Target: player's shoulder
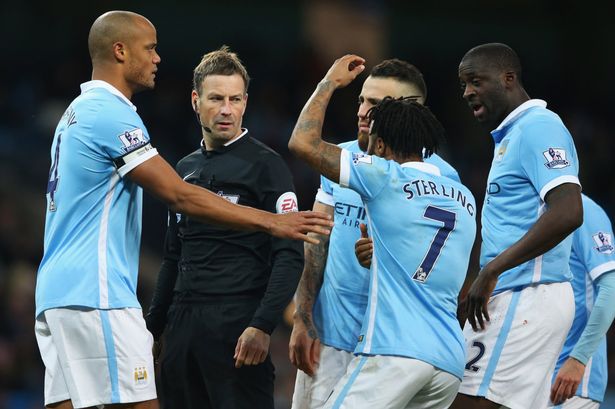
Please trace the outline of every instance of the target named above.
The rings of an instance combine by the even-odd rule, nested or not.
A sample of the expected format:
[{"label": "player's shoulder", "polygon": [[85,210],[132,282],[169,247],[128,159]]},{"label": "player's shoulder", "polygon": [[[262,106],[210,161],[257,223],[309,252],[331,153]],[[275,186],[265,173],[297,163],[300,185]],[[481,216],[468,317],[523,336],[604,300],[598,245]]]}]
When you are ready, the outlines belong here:
[{"label": "player's shoulder", "polygon": [[345,149],[352,152],[361,152],[361,149],[359,148],[358,141],[356,140],[353,140],[344,142],[338,144],[338,147]]},{"label": "player's shoulder", "polygon": [[528,141],[535,140],[536,133],[543,132],[544,128],[557,129],[565,130],[566,128],[558,114],[545,107],[532,107],[516,121],[516,125],[523,131],[521,135],[525,136]]},{"label": "player's shoulder", "polygon": [[247,149],[257,157],[254,159],[260,159],[264,160],[267,158],[281,158],[280,154],[272,148],[263,142],[249,135],[245,135],[248,138],[245,145]]},{"label": "player's shoulder", "polygon": [[584,194],[582,194],[582,202],[584,213],[584,217],[586,221],[589,218],[595,218],[597,217],[608,218],[603,208],[597,203],[595,201]]}]

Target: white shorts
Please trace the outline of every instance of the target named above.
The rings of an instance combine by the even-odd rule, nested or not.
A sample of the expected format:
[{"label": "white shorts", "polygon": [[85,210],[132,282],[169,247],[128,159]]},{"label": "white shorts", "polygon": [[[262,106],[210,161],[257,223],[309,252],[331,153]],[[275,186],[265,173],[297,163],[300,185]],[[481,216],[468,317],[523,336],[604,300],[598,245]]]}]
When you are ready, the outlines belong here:
[{"label": "white shorts", "polygon": [[470,396],[482,396],[491,401],[513,409],[542,408],[548,403],[552,377],[556,361],[560,353],[574,316],[575,306],[572,288],[569,282],[538,285],[527,287],[519,291],[506,291],[491,298],[488,304],[490,320],[483,331],[475,332],[467,321],[464,327],[464,334],[466,341],[466,368],[459,392]]},{"label": "white shorts", "polygon": [[325,404],[325,408],[342,408],[357,409],[361,408],[414,409],[444,409],[449,407],[455,398],[460,384],[460,379],[449,373],[442,371],[423,361],[404,357],[375,355],[377,356],[357,356],[351,361],[345,374],[336,385],[332,394]]},{"label": "white shorts", "polygon": [[583,398],[578,396],[575,396],[569,399],[568,399],[561,405],[554,406],[551,404],[547,407],[554,409],[600,409],[600,403],[596,401],[587,398]]},{"label": "white shorts", "polygon": [[296,378],[295,387],[292,400],[292,409],[319,409],[323,407],[327,399],[331,394],[334,387],[346,372],[349,363],[354,357],[352,352],[337,349],[333,347],[321,344],[320,353],[320,363],[313,378],[302,371],[298,369]]},{"label": "white shorts", "polygon": [[37,341],[45,367],[45,406],[70,399],[74,408],[80,408],[105,404],[139,402],[156,399],[152,350],[153,338],[146,328],[141,309],[132,308],[105,310],[77,308],[48,309],[37,317],[35,327]]}]

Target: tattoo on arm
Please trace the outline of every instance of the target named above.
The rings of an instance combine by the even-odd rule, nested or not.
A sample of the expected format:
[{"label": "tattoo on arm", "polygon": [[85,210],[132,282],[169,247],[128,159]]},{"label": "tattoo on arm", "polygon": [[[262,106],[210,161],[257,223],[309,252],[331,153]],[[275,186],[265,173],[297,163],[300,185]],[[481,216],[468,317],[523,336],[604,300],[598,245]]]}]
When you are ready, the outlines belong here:
[{"label": "tattoo on arm", "polygon": [[322,284],[325,266],[328,252],[329,236],[319,236],[320,244],[315,244],[305,243],[304,247],[305,255],[305,263],[302,275],[297,291],[297,313],[299,317],[306,326],[309,336],[314,339],[318,338],[317,331],[313,324],[312,317],[312,311],[315,300]]},{"label": "tattoo on arm", "polygon": [[340,157],[341,149],[336,145],[328,143],[322,140],[322,130],[326,109],[335,87],[330,81],[321,81],[312,95],[304,107],[298,119],[292,134],[289,146],[293,152],[308,162],[310,166],[331,180],[338,182],[340,169]]}]

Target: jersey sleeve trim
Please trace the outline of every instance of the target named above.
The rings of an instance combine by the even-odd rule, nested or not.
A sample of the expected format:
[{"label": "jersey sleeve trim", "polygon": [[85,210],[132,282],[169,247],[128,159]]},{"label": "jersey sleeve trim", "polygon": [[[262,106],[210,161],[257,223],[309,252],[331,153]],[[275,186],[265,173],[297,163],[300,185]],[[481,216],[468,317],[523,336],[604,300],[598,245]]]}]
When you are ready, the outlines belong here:
[{"label": "jersey sleeve trim", "polygon": [[340,186],[347,188],[349,187],[350,167],[350,153],[347,149],[342,149],[340,159],[340,169],[339,182]]},{"label": "jersey sleeve trim", "polygon": [[129,172],[142,163],[158,154],[157,149],[153,147],[148,142],[147,144],[135,150],[128,153],[121,157],[115,159],[114,162],[117,168],[119,174],[122,178]]},{"label": "jersey sleeve trim", "polygon": [[333,196],[330,194],[326,192],[321,188],[319,188],[315,198],[315,200],[323,204],[331,206],[335,206],[335,202]]},{"label": "jersey sleeve trim", "polygon": [[577,176],[571,175],[565,175],[556,178],[547,183],[540,191],[540,198],[544,201],[546,194],[551,190],[560,185],[567,183],[571,183],[576,184],[580,186],[580,182]]},{"label": "jersey sleeve trim", "polygon": [[610,271],[615,270],[615,261],[610,261],[605,263],[604,263],[596,267],[589,272],[590,277],[594,281],[598,278],[603,274]]}]

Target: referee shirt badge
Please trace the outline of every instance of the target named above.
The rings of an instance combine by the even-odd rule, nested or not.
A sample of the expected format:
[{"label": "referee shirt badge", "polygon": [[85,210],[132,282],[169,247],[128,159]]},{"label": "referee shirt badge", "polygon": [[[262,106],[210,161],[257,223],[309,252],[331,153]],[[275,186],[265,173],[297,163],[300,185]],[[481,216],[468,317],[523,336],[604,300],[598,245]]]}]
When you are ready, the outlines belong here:
[{"label": "referee shirt badge", "polygon": [[612,239],[610,233],[599,232],[593,235],[593,239],[596,245],[594,249],[603,254],[611,254],[614,250],[612,243]]},{"label": "referee shirt badge", "polygon": [[548,150],[543,152],[543,155],[546,160],[545,166],[549,169],[559,169],[567,167],[571,164],[566,158],[566,151],[563,149],[550,147]]},{"label": "referee shirt badge", "polygon": [[298,210],[297,198],[295,192],[286,192],[279,197],[276,202],[276,213],[280,214],[284,213],[293,212],[297,212]]}]

